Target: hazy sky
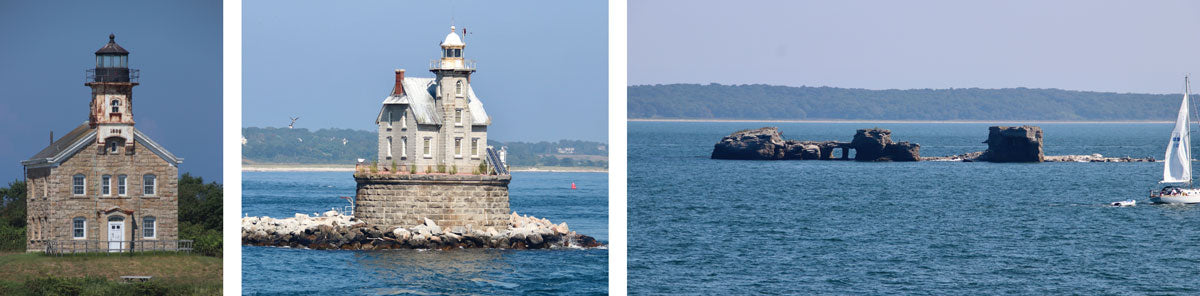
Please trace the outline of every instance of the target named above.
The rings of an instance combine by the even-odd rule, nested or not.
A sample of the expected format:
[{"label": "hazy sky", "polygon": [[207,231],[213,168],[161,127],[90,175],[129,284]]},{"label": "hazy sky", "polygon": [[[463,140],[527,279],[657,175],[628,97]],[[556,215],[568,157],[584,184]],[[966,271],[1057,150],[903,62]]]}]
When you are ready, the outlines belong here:
[{"label": "hazy sky", "polygon": [[243,125],[247,127],[286,126],[290,116],[300,116],[297,126],[312,129],[333,127],[372,130],[380,105],[393,86],[395,68],[404,68],[408,77],[434,77],[428,70],[429,62],[439,57],[439,45],[452,23],[468,30],[464,57],[479,62],[471,84],[494,122],[489,128],[489,139],[531,141],[569,139],[607,141],[607,7],[604,1],[278,1],[245,1],[243,5]]},{"label": "hazy sky", "polygon": [[116,33],[116,42],[129,51],[129,66],[141,70],[140,85],[132,90],[136,127],[173,153],[185,159],[179,170],[212,181],[221,181],[222,59],[222,15],[220,1],[0,1],[0,80],[0,89],[5,90],[0,105],[0,184],[24,177],[20,162],[48,146],[50,131],[60,137],[87,120],[91,98],[90,88],[84,85],[85,70],[95,67],[94,52],[106,44],[110,33]]},{"label": "hazy sky", "polygon": [[1200,74],[1200,1],[630,1],[628,8],[629,84],[695,83],[803,85],[877,89],[974,87],[989,88],[1020,87],[1121,92],[1180,93],[1184,73]]}]

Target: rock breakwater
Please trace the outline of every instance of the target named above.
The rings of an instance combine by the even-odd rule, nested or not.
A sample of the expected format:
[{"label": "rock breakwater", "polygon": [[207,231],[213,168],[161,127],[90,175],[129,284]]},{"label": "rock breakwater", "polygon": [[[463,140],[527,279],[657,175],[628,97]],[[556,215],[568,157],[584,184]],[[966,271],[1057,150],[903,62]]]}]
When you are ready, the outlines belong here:
[{"label": "rock breakwater", "polygon": [[554,224],[546,219],[519,215],[515,212],[510,215],[508,229],[499,230],[492,227],[477,230],[470,225],[445,228],[426,218],[423,224],[409,228],[399,227],[391,229],[358,221],[352,217],[330,211],[315,217],[302,214],[287,218],[253,217],[242,218],[242,245],[272,246],[332,250],[437,249],[476,248],[536,249],[601,247],[605,245],[591,237],[571,231],[566,223]]}]

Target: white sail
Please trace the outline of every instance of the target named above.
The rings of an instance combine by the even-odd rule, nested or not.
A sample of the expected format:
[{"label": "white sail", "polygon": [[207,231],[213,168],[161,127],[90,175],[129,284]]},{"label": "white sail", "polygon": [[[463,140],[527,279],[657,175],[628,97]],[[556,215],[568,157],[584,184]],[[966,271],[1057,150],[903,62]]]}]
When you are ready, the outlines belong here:
[{"label": "white sail", "polygon": [[1189,119],[1189,104],[1187,80],[1185,77],[1185,92],[1178,115],[1175,128],[1172,132],[1171,138],[1166,152],[1163,176],[1163,183],[1190,183],[1192,178],[1191,167],[1190,138],[1188,117]]}]

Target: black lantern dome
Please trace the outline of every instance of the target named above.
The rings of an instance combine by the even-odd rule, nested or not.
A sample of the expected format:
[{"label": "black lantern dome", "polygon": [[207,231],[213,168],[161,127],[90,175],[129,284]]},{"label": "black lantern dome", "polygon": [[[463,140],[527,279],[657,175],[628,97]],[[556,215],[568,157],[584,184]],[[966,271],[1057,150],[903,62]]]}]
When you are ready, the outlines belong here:
[{"label": "black lantern dome", "polygon": [[131,77],[131,72],[128,66],[128,56],[129,52],[116,43],[114,34],[110,34],[108,43],[104,46],[95,52],[96,60],[96,65],[94,71],[94,76],[92,80],[95,82],[129,82]]}]

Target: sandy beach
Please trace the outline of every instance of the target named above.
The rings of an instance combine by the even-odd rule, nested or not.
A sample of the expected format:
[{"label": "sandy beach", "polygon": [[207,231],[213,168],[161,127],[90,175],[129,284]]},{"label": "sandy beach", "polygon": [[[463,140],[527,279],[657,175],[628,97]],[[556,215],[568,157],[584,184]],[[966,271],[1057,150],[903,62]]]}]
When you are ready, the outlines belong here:
[{"label": "sandy beach", "polygon": [[[355,165],[325,164],[242,164],[242,172],[353,172],[355,169]],[[509,171],[516,172],[587,172],[604,173],[608,171],[605,168],[593,167],[511,167]]]}]

